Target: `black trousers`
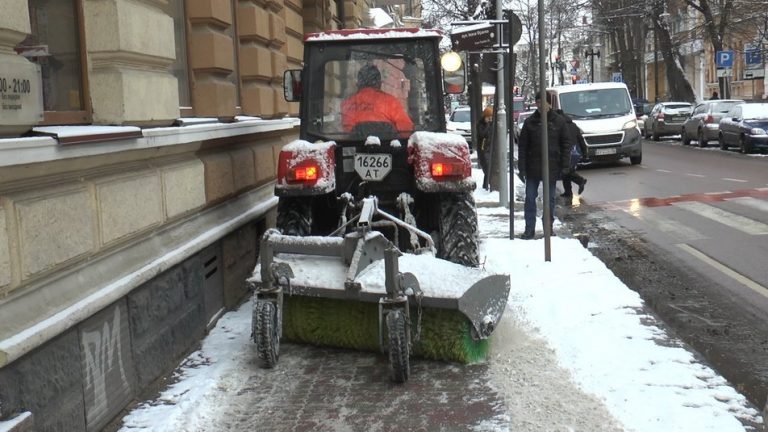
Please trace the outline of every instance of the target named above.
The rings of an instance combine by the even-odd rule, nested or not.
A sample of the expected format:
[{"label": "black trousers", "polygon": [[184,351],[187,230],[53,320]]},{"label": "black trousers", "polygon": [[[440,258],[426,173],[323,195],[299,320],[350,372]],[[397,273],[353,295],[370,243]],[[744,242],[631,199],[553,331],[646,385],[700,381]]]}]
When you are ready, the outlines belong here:
[{"label": "black trousers", "polygon": [[478,150],[477,156],[478,162],[484,174],[483,183],[482,187],[485,189],[489,189],[490,169],[490,152],[489,148],[484,150]]},{"label": "black trousers", "polygon": [[572,184],[580,185],[586,179],[575,171],[571,171],[570,175],[563,176],[561,180],[562,182],[564,193],[567,196],[573,196]]}]

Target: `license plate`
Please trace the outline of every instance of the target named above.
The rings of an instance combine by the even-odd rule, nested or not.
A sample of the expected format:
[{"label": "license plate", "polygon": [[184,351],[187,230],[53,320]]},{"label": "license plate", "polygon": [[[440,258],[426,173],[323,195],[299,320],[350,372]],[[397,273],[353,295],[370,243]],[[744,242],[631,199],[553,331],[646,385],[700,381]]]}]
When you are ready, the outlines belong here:
[{"label": "license plate", "polygon": [[606,148],[602,149],[596,149],[595,151],[595,155],[598,156],[616,154],[617,151],[616,148]]},{"label": "license plate", "polygon": [[388,175],[392,168],[392,154],[356,154],[354,161],[354,168],[362,180],[371,181],[381,181]]}]

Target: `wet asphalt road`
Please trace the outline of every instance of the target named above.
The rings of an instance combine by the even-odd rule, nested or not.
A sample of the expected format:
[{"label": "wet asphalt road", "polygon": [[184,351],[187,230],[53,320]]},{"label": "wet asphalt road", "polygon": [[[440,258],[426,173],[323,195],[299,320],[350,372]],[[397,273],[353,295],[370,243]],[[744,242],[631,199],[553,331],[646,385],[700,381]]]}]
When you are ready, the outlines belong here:
[{"label": "wet asphalt road", "polygon": [[[589,236],[591,250],[630,287],[638,292],[655,313],[670,327],[671,331],[695,349],[699,354],[759,407],[765,406],[768,395],[768,287],[768,269],[768,235],[758,230],[752,234],[727,232],[743,223],[722,227],[712,220],[695,220],[710,209],[729,215],[738,208],[726,194],[720,201],[716,194],[731,193],[750,197],[752,209],[743,210],[748,220],[757,222],[759,228],[768,223],[768,212],[761,211],[768,202],[768,158],[725,153],[715,149],[683,148],[678,140],[656,143],[646,141],[642,166],[630,166],[627,161],[584,168],[580,171],[589,181],[586,192],[562,213],[562,217],[576,235]],[[675,207],[662,205],[665,199],[671,202],[681,200],[701,213],[691,215]],[[681,251],[705,251],[701,255],[711,260],[703,261]]]}]

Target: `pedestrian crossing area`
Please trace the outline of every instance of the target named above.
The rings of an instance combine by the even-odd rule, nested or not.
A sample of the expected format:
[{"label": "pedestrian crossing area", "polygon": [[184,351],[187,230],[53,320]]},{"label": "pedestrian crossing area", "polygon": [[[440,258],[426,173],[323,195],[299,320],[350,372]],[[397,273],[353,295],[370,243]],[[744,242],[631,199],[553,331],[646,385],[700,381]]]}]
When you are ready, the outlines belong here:
[{"label": "pedestrian crossing area", "polygon": [[768,188],[729,192],[684,195],[665,198],[648,198],[609,203],[601,206],[608,211],[630,216],[622,225],[631,230],[639,228],[662,245],[682,253],[714,271],[764,297],[768,298],[768,274],[764,268],[765,254],[768,249]]},{"label": "pedestrian crossing area", "polygon": [[649,198],[609,203],[602,206],[607,210],[622,211],[656,230],[674,236],[680,241],[691,241],[704,239],[712,237],[709,233],[701,231],[702,223],[690,223],[693,218],[701,218],[727,228],[752,236],[768,236],[768,189],[757,189],[748,191],[713,193],[671,197],[662,199],[656,198]]}]

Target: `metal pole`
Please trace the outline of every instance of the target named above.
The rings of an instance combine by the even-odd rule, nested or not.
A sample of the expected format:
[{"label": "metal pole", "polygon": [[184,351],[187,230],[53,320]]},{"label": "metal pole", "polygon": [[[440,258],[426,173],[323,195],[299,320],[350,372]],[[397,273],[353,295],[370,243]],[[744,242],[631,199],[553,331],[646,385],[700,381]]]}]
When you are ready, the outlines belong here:
[{"label": "metal pole", "polygon": [[658,67],[658,45],[657,30],[654,24],[654,102],[658,104],[659,98],[658,96],[659,92]]},{"label": "metal pole", "polygon": [[[541,120],[541,139],[542,169],[543,193],[543,221],[545,249],[545,261],[551,261],[551,250],[550,237],[551,233],[549,221],[551,217],[550,213],[549,202],[550,197],[549,190],[549,174],[547,121],[547,110],[540,110]],[[544,60],[546,55],[544,42],[545,32],[545,27],[544,17],[545,13],[544,0],[538,0],[539,49],[539,81],[540,105],[546,103],[546,91],[545,68]]]},{"label": "metal pole", "polygon": [[590,48],[590,82],[592,83],[596,82],[594,80],[594,57],[595,53],[593,48]]},{"label": "metal pole", "polygon": [[[505,101],[504,78],[504,56],[502,52],[497,55],[498,62],[497,81],[498,104],[496,113],[497,119],[496,148],[498,151],[495,164],[497,169],[496,173],[499,183],[499,202],[500,206],[506,207],[510,204],[508,199],[509,191],[508,152],[509,152]],[[496,19],[501,21],[503,17],[502,0],[496,0]],[[499,46],[503,45],[502,31],[497,31],[497,38]]]},{"label": "metal pole", "polygon": [[[514,97],[512,91],[515,85],[516,65],[516,56],[513,50],[513,13],[510,9],[508,24],[508,43],[509,47],[507,67],[509,67],[507,76],[508,90],[513,107],[510,111],[510,114],[513,114],[514,108]],[[514,134],[510,134],[510,143],[507,156],[507,162],[509,169],[509,191],[508,195],[509,203],[509,238],[514,239],[514,176],[512,163],[514,150]],[[513,130],[515,121],[513,115],[508,115],[508,129]]]}]

